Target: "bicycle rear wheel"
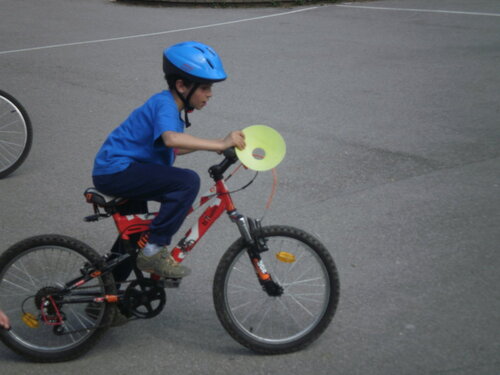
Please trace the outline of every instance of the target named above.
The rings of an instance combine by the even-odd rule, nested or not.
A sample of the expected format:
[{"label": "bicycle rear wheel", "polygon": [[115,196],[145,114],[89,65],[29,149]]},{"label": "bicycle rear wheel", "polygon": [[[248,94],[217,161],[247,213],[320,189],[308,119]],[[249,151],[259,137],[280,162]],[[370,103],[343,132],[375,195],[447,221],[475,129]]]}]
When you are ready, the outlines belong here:
[{"label": "bicycle rear wheel", "polygon": [[11,319],[11,331],[0,330],[0,338],[9,348],[31,360],[42,362],[53,362],[73,359],[88,351],[105,331],[113,319],[116,307],[107,303],[68,303],[69,299],[103,295],[116,294],[116,289],[113,278],[109,273],[95,278],[82,286],[65,293],[61,293],[68,282],[82,276],[81,270],[85,267],[102,265],[102,256],[83,243],[72,238],[58,235],[43,235],[26,239],[12,246],[0,258],[0,306]]},{"label": "bicycle rear wheel", "polygon": [[262,235],[265,239],[269,250],[260,254],[267,270],[275,282],[283,288],[283,293],[276,297],[269,296],[263,289],[256,276],[254,268],[250,261],[244,241],[240,239],[231,246],[222,257],[215,274],[213,289],[214,305],[219,319],[224,327],[235,340],[254,351],[263,354],[280,354],[300,350],[316,340],[327,328],[335,313],[339,296],[339,282],[336,267],[332,258],[324,246],[314,237],[299,229],[283,226],[262,227]]},{"label": "bicycle rear wheel", "polygon": [[26,110],[16,99],[9,94],[0,90],[0,179],[15,171],[23,162],[26,158],[31,148],[33,136],[31,122]]}]

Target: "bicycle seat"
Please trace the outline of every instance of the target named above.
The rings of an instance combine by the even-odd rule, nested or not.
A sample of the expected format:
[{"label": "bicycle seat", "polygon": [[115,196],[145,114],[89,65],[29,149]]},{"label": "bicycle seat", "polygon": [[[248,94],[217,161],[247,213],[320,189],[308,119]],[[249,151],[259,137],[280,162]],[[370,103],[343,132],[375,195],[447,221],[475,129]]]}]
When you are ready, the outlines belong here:
[{"label": "bicycle seat", "polygon": [[100,192],[94,187],[90,187],[85,190],[84,195],[86,199],[87,203],[91,203],[103,208],[108,209],[117,206],[126,202],[127,200],[126,198],[109,196],[104,194]]}]

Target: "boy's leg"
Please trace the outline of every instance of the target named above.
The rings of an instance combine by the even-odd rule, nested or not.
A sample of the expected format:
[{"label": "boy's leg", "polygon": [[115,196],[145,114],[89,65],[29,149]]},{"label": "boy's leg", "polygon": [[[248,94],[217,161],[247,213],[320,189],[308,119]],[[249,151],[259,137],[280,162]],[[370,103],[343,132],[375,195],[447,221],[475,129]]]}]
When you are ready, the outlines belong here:
[{"label": "boy's leg", "polygon": [[160,245],[169,245],[172,237],[182,224],[199,191],[200,181],[199,177],[194,171],[161,165],[134,163],[125,170],[114,175],[100,176],[94,177],[94,183],[97,189],[106,194],[141,200],[157,201],[161,203],[160,210],[151,227],[151,241]]},{"label": "boy's leg", "polygon": [[[170,244],[172,237],[181,226],[199,190],[200,182],[198,175],[190,170],[160,165],[134,163],[124,171],[110,176],[98,176],[94,181],[96,188],[104,193],[135,199],[151,200],[160,202],[160,211],[151,226],[150,243],[158,245],[158,250],[163,246]],[[164,276],[173,277],[165,274],[169,272],[168,269],[172,269],[173,274],[183,276],[190,272],[187,268],[173,264],[166,251],[154,255],[156,259],[142,259],[144,254],[140,255],[141,259],[138,258],[138,264],[146,260],[163,263]]]}]

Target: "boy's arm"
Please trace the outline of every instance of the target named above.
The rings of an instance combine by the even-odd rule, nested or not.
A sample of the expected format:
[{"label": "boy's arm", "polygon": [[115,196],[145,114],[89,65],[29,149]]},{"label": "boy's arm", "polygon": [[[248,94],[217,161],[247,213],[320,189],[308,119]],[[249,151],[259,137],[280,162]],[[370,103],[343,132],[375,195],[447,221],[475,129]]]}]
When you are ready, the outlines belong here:
[{"label": "boy's arm", "polygon": [[183,148],[175,148],[175,154],[178,155],[183,155],[194,152],[196,150],[191,150]]},{"label": "boy's arm", "polygon": [[225,138],[215,139],[208,139],[196,137],[189,134],[170,131],[166,131],[161,136],[164,143],[167,147],[178,148],[178,154],[188,153],[187,152],[199,150],[214,151],[223,151],[228,148],[235,146],[242,150],[245,147],[244,136],[241,131],[234,131],[228,134]]}]

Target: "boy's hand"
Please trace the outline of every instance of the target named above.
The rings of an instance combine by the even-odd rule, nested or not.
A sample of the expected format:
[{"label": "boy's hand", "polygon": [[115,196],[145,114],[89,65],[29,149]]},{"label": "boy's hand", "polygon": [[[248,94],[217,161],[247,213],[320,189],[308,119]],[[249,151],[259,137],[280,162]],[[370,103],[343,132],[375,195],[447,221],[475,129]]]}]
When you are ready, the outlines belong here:
[{"label": "boy's hand", "polygon": [[242,131],[233,131],[226,136],[223,141],[224,145],[224,149],[227,149],[231,147],[236,147],[240,150],[243,150],[245,147],[245,137]]}]

